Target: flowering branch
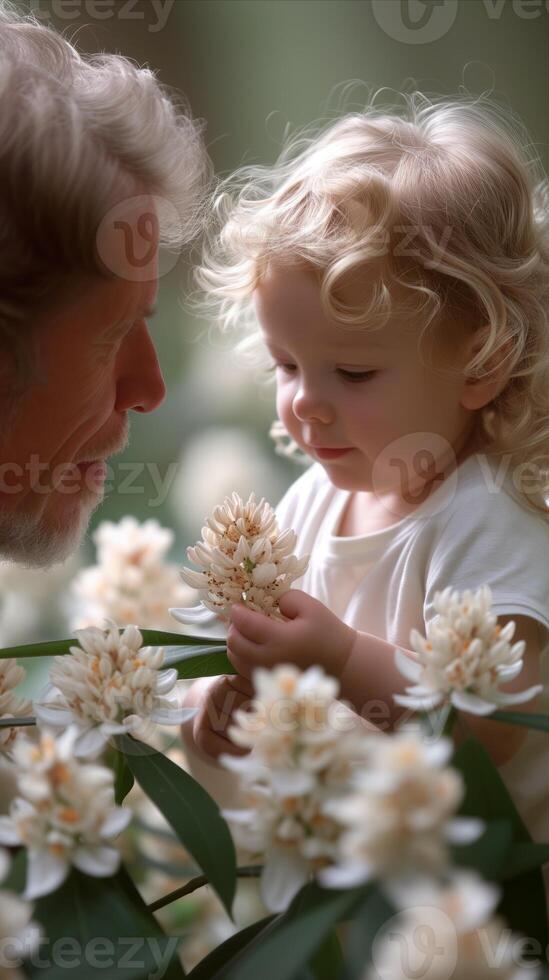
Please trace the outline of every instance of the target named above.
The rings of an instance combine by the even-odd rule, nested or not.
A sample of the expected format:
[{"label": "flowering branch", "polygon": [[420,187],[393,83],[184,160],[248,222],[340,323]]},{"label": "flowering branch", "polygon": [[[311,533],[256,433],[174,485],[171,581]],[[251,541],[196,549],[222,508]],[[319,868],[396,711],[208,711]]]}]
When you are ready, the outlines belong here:
[{"label": "flowering branch", "polygon": [[[192,893],[201,887],[210,884],[209,878],[205,875],[199,875],[192,879],[183,886],[173,891],[147,906],[151,912],[157,911],[180,898]],[[263,865],[251,865],[235,869],[238,878],[244,878],[259,877],[263,870]]]}]

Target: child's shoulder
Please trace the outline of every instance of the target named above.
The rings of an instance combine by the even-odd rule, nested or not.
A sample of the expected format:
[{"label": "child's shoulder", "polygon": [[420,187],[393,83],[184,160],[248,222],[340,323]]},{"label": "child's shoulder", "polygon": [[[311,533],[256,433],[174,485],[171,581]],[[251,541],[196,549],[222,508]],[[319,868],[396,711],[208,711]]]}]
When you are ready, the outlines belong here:
[{"label": "child's shoulder", "polygon": [[460,537],[477,535],[482,537],[497,536],[498,541],[506,548],[511,541],[519,540],[523,543],[536,541],[538,546],[547,548],[549,544],[549,518],[531,509],[517,487],[519,474],[506,465],[507,461],[494,460],[486,455],[476,454],[459,468],[453,491],[449,494],[444,508],[438,515],[439,530],[454,533]]}]

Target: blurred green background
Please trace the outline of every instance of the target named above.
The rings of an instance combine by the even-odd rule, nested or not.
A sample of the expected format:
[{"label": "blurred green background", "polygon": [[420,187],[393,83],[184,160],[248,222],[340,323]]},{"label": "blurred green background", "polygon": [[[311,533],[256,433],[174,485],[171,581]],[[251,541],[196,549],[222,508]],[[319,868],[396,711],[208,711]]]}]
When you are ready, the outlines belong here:
[{"label": "blurred green background", "polygon": [[[317,0],[29,0],[20,0],[19,5],[66,34],[82,51],[117,51],[154,70],[162,82],[186,93],[195,116],[205,120],[207,144],[218,175],[225,175],[244,163],[272,163],[278,155],[285,130],[362,105],[370,91],[386,88],[377,101],[394,101],[402,89],[441,94],[489,92],[521,117],[547,167],[549,160],[549,114],[547,110],[549,3],[544,0]],[[140,520],[151,517],[174,529],[176,535],[170,559],[182,564],[186,545],[194,543],[210,507],[234,489],[246,496],[252,488],[275,504],[286,487],[301,473],[300,468],[275,455],[268,433],[274,414],[274,389],[258,388],[250,374],[242,370],[224,342],[206,333],[207,324],[189,311],[190,267],[197,253],[184,254],[174,269],[160,280],[159,312],[152,326],[169,392],[163,406],[151,416],[133,416],[130,446],[118,463],[156,464],[164,485],[159,493],[146,470],[124,494],[115,486],[93,518],[90,533],[99,521],[132,513]],[[12,611],[8,625],[0,607],[0,640],[7,644],[59,634],[63,620],[59,606],[48,598],[35,622]],[[93,561],[94,551],[89,535],[74,563],[85,566]],[[24,591],[25,572],[19,571],[15,587]]]}]

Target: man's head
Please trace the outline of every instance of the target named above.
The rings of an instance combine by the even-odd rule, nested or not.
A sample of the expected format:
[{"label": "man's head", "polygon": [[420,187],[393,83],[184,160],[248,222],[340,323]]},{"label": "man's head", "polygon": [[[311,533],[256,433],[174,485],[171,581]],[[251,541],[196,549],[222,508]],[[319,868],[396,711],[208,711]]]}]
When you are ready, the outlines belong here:
[{"label": "man's head", "polygon": [[0,1],[0,557],[41,565],[63,559],[78,545],[92,511],[102,498],[106,458],[127,444],[129,411],[152,412],[164,398],[164,384],[146,321],[157,299],[159,246],[181,247],[198,229],[201,200],[211,171],[200,129],[186,108],[176,107],[148,69],[139,69],[118,54],[82,57],[68,41]]}]

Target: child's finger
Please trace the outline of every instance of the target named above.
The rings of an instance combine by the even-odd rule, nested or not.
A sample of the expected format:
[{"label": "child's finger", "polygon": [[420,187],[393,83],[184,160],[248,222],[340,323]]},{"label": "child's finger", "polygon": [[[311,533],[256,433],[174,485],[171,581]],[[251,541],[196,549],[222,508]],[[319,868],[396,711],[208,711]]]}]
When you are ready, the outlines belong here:
[{"label": "child's finger", "polygon": [[251,698],[249,694],[227,689],[216,692],[216,696],[211,698],[211,704],[215,708],[215,712],[211,712],[211,724],[214,728],[216,724],[219,728],[225,728],[232,715],[236,710],[249,705]]},{"label": "child's finger", "polygon": [[261,647],[247,637],[243,635],[235,625],[231,624],[227,637],[227,651],[230,659],[231,652],[241,657],[247,658],[254,662],[261,663]]},{"label": "child's finger", "polygon": [[279,623],[263,614],[248,609],[241,604],[237,604],[231,608],[231,623],[234,624],[240,633],[249,640],[259,644],[264,643],[276,636]]},{"label": "child's finger", "polygon": [[207,756],[213,759],[217,759],[222,753],[228,753],[234,755],[242,755],[246,754],[248,750],[234,744],[229,738],[225,736],[207,729],[202,729],[197,734],[195,738],[195,742],[198,749]]}]

